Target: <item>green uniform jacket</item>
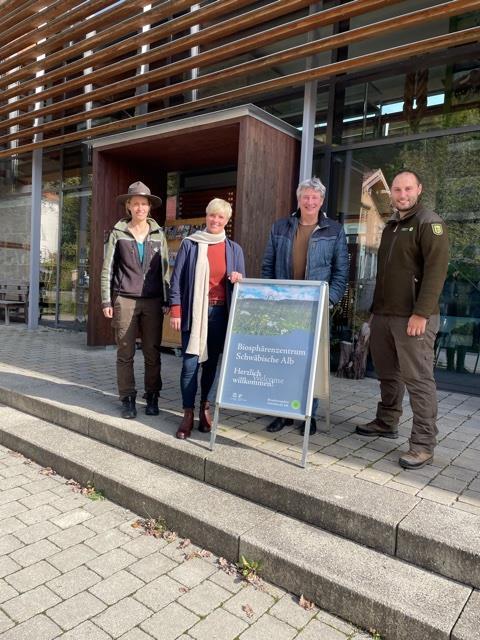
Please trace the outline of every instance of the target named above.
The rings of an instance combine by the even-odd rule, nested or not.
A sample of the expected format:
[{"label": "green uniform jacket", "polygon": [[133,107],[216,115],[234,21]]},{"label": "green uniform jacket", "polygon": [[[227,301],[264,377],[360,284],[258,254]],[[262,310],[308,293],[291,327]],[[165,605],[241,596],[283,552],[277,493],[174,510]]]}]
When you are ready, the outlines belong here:
[{"label": "green uniform jacket", "polygon": [[449,258],[448,237],[445,223],[437,214],[424,208],[421,204],[417,204],[402,220],[397,213],[387,224],[383,232],[379,249],[377,275],[372,310],[374,314],[409,317],[413,314],[428,318],[433,314],[439,313],[438,302],[447,272]]},{"label": "green uniform jacket", "polygon": [[113,306],[113,298],[117,295],[132,297],[160,298],[168,305],[169,293],[168,289],[169,277],[168,249],[166,240],[162,229],[153,218],[147,218],[150,228],[145,244],[143,262],[141,262],[136,240],[127,227],[128,219],[124,218],[117,222],[110,234],[105,249],[105,255],[101,275],[101,292],[102,308]]}]

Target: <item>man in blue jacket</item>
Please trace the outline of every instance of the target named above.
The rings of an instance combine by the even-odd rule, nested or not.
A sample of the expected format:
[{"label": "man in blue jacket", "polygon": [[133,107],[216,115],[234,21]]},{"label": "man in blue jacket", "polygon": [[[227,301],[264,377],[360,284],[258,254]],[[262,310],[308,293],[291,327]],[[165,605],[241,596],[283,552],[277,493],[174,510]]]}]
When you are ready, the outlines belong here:
[{"label": "man in blue jacket", "polygon": [[[346,238],[342,225],[327,216],[321,209],[325,195],[326,188],[317,177],[301,181],[297,189],[298,210],[286,218],[278,220],[273,224],[263,258],[261,272],[262,278],[278,279],[317,280],[329,282],[329,302],[331,306],[339,302],[345,291],[348,275],[348,254]],[[292,419],[277,417],[267,426],[267,431],[273,432],[279,431],[285,426],[294,424]],[[316,433],[316,422],[312,417],[310,429],[311,434]],[[315,415],[318,402],[315,398],[311,414]]]}]

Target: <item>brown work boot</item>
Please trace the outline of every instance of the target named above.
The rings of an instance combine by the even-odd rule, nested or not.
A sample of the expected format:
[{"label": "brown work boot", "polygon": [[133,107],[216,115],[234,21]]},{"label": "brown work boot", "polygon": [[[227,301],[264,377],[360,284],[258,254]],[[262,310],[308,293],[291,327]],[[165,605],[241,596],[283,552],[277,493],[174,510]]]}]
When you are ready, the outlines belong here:
[{"label": "brown work boot", "polygon": [[211,415],[209,410],[210,406],[209,401],[201,401],[200,405],[199,418],[199,431],[204,433],[208,433],[211,431],[212,423]]},{"label": "brown work boot", "polygon": [[398,438],[398,430],[390,427],[380,419],[376,418],[374,420],[364,425],[360,425],[356,427],[356,433],[360,435],[373,437],[375,436],[379,436],[387,438],[394,439]]},{"label": "brown work boot", "polygon": [[194,412],[193,408],[184,408],[184,415],[181,423],[176,433],[176,437],[179,439],[187,439],[191,434],[193,428],[194,422]]},{"label": "brown work boot", "polygon": [[399,463],[403,468],[408,469],[418,469],[424,467],[424,466],[433,462],[433,453],[426,451],[415,451],[409,450],[408,453],[403,454],[399,459]]}]

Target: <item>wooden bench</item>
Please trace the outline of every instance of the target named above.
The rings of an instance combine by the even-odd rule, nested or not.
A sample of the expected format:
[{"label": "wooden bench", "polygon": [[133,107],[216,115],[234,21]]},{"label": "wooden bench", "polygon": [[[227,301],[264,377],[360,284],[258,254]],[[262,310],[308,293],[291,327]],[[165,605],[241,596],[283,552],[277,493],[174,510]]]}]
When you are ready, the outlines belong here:
[{"label": "wooden bench", "polygon": [[10,324],[11,313],[14,313],[17,317],[22,315],[24,322],[27,322],[28,316],[28,303],[29,285],[27,284],[9,283],[0,283],[0,308],[4,309],[5,322],[6,326]]}]

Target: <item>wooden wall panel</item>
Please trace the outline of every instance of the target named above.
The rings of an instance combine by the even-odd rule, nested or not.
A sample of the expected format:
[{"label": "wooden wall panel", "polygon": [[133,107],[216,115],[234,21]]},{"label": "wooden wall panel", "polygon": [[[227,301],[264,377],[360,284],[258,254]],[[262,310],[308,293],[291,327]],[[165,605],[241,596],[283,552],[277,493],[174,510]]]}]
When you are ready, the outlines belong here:
[{"label": "wooden wall panel", "polygon": [[274,220],[289,215],[296,207],[295,192],[298,180],[300,142],[283,132],[253,118],[245,117],[241,123],[238,159],[236,216],[234,223],[234,238],[242,247],[246,258],[247,276],[259,278],[261,262],[268,234]]}]

